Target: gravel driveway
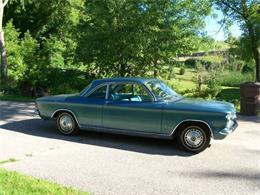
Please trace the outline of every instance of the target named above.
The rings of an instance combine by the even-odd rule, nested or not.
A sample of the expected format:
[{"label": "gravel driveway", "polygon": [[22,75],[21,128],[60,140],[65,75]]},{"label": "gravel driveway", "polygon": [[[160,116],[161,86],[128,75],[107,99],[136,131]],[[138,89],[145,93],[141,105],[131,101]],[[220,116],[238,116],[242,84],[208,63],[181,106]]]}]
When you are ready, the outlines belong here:
[{"label": "gravel driveway", "polygon": [[17,162],[2,164],[1,167],[17,171],[40,178],[46,179],[91,192],[95,194],[116,194],[120,195],[143,194],[151,195],[156,194],[162,195],[181,194],[260,194],[260,117],[239,117],[239,126],[237,130],[224,140],[212,142],[212,146],[205,151],[197,155],[191,155],[178,149],[177,144],[170,141],[123,136],[90,132],[80,132],[78,136],[69,137],[59,134],[56,130],[53,122],[42,120],[33,113],[34,103],[20,103],[0,101],[0,161],[15,157]]}]

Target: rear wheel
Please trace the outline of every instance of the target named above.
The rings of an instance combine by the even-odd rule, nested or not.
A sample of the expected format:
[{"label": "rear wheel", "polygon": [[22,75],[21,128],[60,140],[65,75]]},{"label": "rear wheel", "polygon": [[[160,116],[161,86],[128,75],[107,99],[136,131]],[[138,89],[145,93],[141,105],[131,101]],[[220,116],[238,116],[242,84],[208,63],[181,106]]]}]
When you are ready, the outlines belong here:
[{"label": "rear wheel", "polygon": [[210,134],[209,130],[205,127],[201,125],[195,125],[189,124],[191,125],[186,125],[182,127],[181,131],[179,133],[178,140],[181,146],[186,150],[190,152],[197,153],[204,151],[208,146],[209,148],[210,140]]},{"label": "rear wheel", "polygon": [[76,121],[73,115],[67,112],[63,112],[59,114],[56,120],[57,129],[63,134],[66,135],[70,135],[74,134],[78,132],[78,126]]}]

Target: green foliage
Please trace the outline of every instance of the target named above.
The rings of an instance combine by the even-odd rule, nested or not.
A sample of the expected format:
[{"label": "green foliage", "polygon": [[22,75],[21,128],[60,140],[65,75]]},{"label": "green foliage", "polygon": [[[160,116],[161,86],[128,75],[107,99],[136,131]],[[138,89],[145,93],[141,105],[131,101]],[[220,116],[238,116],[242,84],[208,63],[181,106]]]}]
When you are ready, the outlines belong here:
[{"label": "green foliage", "polygon": [[99,75],[107,76],[116,75],[124,76],[129,75],[146,75],[147,70],[153,70],[155,78],[162,71],[161,66],[168,63],[177,53],[186,52],[194,49],[194,41],[197,36],[198,27],[202,25],[202,19],[209,11],[210,5],[208,1],[201,2],[181,1],[127,1],[112,0],[108,1],[86,1],[85,6],[84,15],[79,26],[78,60],[80,60],[87,64],[93,63],[95,65]]},{"label": "green foliage", "polygon": [[5,33],[6,46],[7,54],[8,52],[7,58],[9,66],[8,67],[8,71],[10,79],[11,80],[16,81],[20,79],[23,75],[24,72],[26,68],[24,63],[23,62],[23,57],[21,52],[22,50],[20,43],[19,37],[20,33],[15,28],[12,22],[11,21],[7,23],[4,29]]},{"label": "green foliage", "polygon": [[[86,0],[60,0],[54,1],[50,0],[42,1],[33,0],[23,1],[23,5],[19,0],[12,0],[5,11],[4,25],[8,62],[9,84],[9,94],[20,94],[31,96],[47,94],[70,93],[78,92],[88,83],[95,78],[117,76],[146,76],[167,79],[179,92],[189,88],[191,92],[186,92],[196,96],[215,97],[218,91],[218,85],[223,85],[225,81],[220,81],[221,76],[217,77],[216,83],[210,83],[211,75],[215,76],[215,72],[235,71],[248,72],[248,74],[239,74],[235,86],[241,81],[248,80],[251,73],[252,62],[241,57],[244,52],[240,49],[248,44],[248,40],[230,40],[226,43],[215,41],[207,37],[200,36],[200,30],[203,25],[204,18],[210,11],[210,1],[172,1],[164,0],[160,1],[140,0],[135,1],[107,0],[96,1]],[[181,54],[189,54],[195,51],[225,50],[229,45],[233,45],[229,53],[196,57],[182,62],[177,61],[175,57]],[[224,74],[226,84],[235,83],[229,77]]]},{"label": "green foliage", "polygon": [[224,100],[228,102],[230,102],[234,104],[235,104],[236,108],[239,109],[240,92],[240,91],[239,87],[222,87],[221,91],[220,92],[217,96],[216,99],[220,100]]},{"label": "green foliage", "polygon": [[223,41],[217,41],[212,38],[208,36],[200,36],[202,37],[198,37],[198,46],[197,51],[203,52],[214,51],[225,50],[229,49],[230,45],[227,43]]},{"label": "green foliage", "polygon": [[82,90],[86,85],[90,83],[92,79],[95,79],[86,73],[73,69],[66,69],[52,68],[48,68],[47,75],[46,73],[46,78],[49,78],[41,85],[43,86],[43,90],[46,91],[51,94],[75,93],[76,93]]},{"label": "green foliage", "polygon": [[186,67],[193,68],[197,67],[196,66],[196,59],[192,58],[188,58],[190,59],[185,60],[185,62],[184,62]]},{"label": "green foliage", "polygon": [[32,38],[29,32],[25,33],[23,38],[19,38],[20,32],[13,26],[12,22],[7,23],[7,24],[5,28],[6,43],[6,47],[8,54],[9,73],[10,79],[11,80],[17,83],[22,82],[20,81],[27,80],[33,82],[33,77],[32,73],[35,67],[35,64],[37,64],[37,54],[36,54],[39,46],[37,42],[34,38]]},{"label": "green foliage", "polygon": [[47,65],[47,67],[55,68],[59,68],[61,69],[65,68],[65,60],[63,55],[66,50],[66,48],[64,42],[63,42],[56,37],[51,36],[51,37],[45,40],[42,45],[43,45],[42,53],[44,60]]},{"label": "green foliage", "polygon": [[176,74],[175,76],[174,66],[172,65],[167,66],[169,67],[169,70],[166,72],[168,73],[166,77],[167,78],[170,80],[171,79],[175,78]]},{"label": "green foliage", "polygon": [[260,83],[260,61],[259,57],[260,55],[259,51],[260,39],[260,30],[259,25],[260,21],[259,8],[259,1],[255,0],[244,0],[228,1],[214,0],[215,6],[218,9],[222,11],[225,16],[222,22],[225,22],[227,27],[231,23],[236,22],[240,24],[240,28],[242,32],[242,38],[239,42],[239,45],[243,44],[243,47],[238,47],[238,50],[243,50],[243,52],[240,52],[242,59],[247,60],[253,57],[255,64],[255,80]]},{"label": "green foliage", "polygon": [[185,73],[185,68],[183,67],[181,67],[179,71],[179,72],[180,75],[184,75]]},{"label": "green foliage", "polygon": [[241,83],[253,81],[254,79],[253,74],[251,73],[245,73],[245,74],[235,71],[224,71],[226,72],[222,72],[216,75],[216,79],[215,77],[217,83],[222,86],[234,86],[232,87],[240,86]]},{"label": "green foliage", "polygon": [[210,80],[209,79],[208,86],[208,87],[206,91],[206,92],[211,98],[215,98],[219,93],[221,91],[221,87],[218,82],[214,79]]},{"label": "green foliage", "polygon": [[[72,91],[81,90],[76,88],[83,85],[76,85],[72,79],[58,79],[55,75],[52,79],[54,69],[58,72],[68,72],[72,69],[77,69],[79,65],[74,63],[75,51],[77,44],[74,38],[77,24],[79,21],[80,11],[84,1],[78,0],[60,0],[54,1],[50,0],[42,1],[31,0],[22,2],[14,0],[10,2],[6,10],[4,19],[5,27],[6,45],[8,60],[9,86],[8,93],[11,94],[14,92],[30,96],[35,96],[41,91],[54,93],[54,89],[67,89],[68,92]],[[71,87],[66,87],[64,83]],[[54,80],[55,84],[50,82]],[[73,75],[69,76],[75,76],[72,70]]]}]

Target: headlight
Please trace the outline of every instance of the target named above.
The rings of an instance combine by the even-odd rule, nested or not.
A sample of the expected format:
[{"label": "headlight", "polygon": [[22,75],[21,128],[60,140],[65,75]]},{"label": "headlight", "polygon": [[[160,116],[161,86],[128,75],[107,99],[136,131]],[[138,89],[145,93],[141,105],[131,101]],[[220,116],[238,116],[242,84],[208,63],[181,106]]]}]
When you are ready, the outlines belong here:
[{"label": "headlight", "polygon": [[236,113],[228,113],[226,116],[227,120],[232,120],[236,118]]},{"label": "headlight", "polygon": [[233,126],[234,122],[233,120],[236,118],[236,113],[228,113],[226,116],[227,122],[226,127],[229,128]]}]

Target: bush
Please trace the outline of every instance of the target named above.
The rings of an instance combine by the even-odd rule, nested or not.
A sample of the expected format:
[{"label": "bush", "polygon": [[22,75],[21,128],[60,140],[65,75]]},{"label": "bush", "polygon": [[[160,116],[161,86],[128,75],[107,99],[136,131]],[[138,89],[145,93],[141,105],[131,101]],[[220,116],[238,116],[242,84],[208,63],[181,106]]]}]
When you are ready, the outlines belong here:
[{"label": "bush", "polygon": [[209,96],[212,98],[214,98],[218,95],[221,90],[221,87],[217,81],[213,79],[214,80],[210,80],[208,83],[208,87],[206,91],[206,92],[208,95]]},{"label": "bush", "polygon": [[172,65],[170,65],[169,67],[168,76],[167,74],[167,79],[170,80],[173,78],[175,78],[174,66]]},{"label": "bush", "polygon": [[254,72],[254,67],[253,67],[249,64],[245,64],[242,69],[242,73],[247,73]]},{"label": "bush", "polygon": [[187,59],[185,62],[185,66],[188,67],[192,68],[196,68],[197,65],[202,65],[207,69],[208,69],[214,65],[215,67],[215,64],[219,64],[220,63],[213,62],[207,59],[203,60],[205,59],[199,59],[189,58],[191,59]]},{"label": "bush", "polygon": [[196,59],[191,58],[186,60],[184,61],[186,62],[184,62],[186,66],[186,67],[195,68],[196,64]]},{"label": "bush", "polygon": [[254,80],[254,77],[252,73],[244,73],[244,74],[239,72],[233,71],[228,71],[220,74],[216,75],[216,81],[219,85],[224,86],[231,86],[233,87],[238,86],[242,83],[252,81]]},{"label": "bush", "polygon": [[181,75],[184,75],[185,73],[185,68],[181,67],[179,71],[180,76]]}]

